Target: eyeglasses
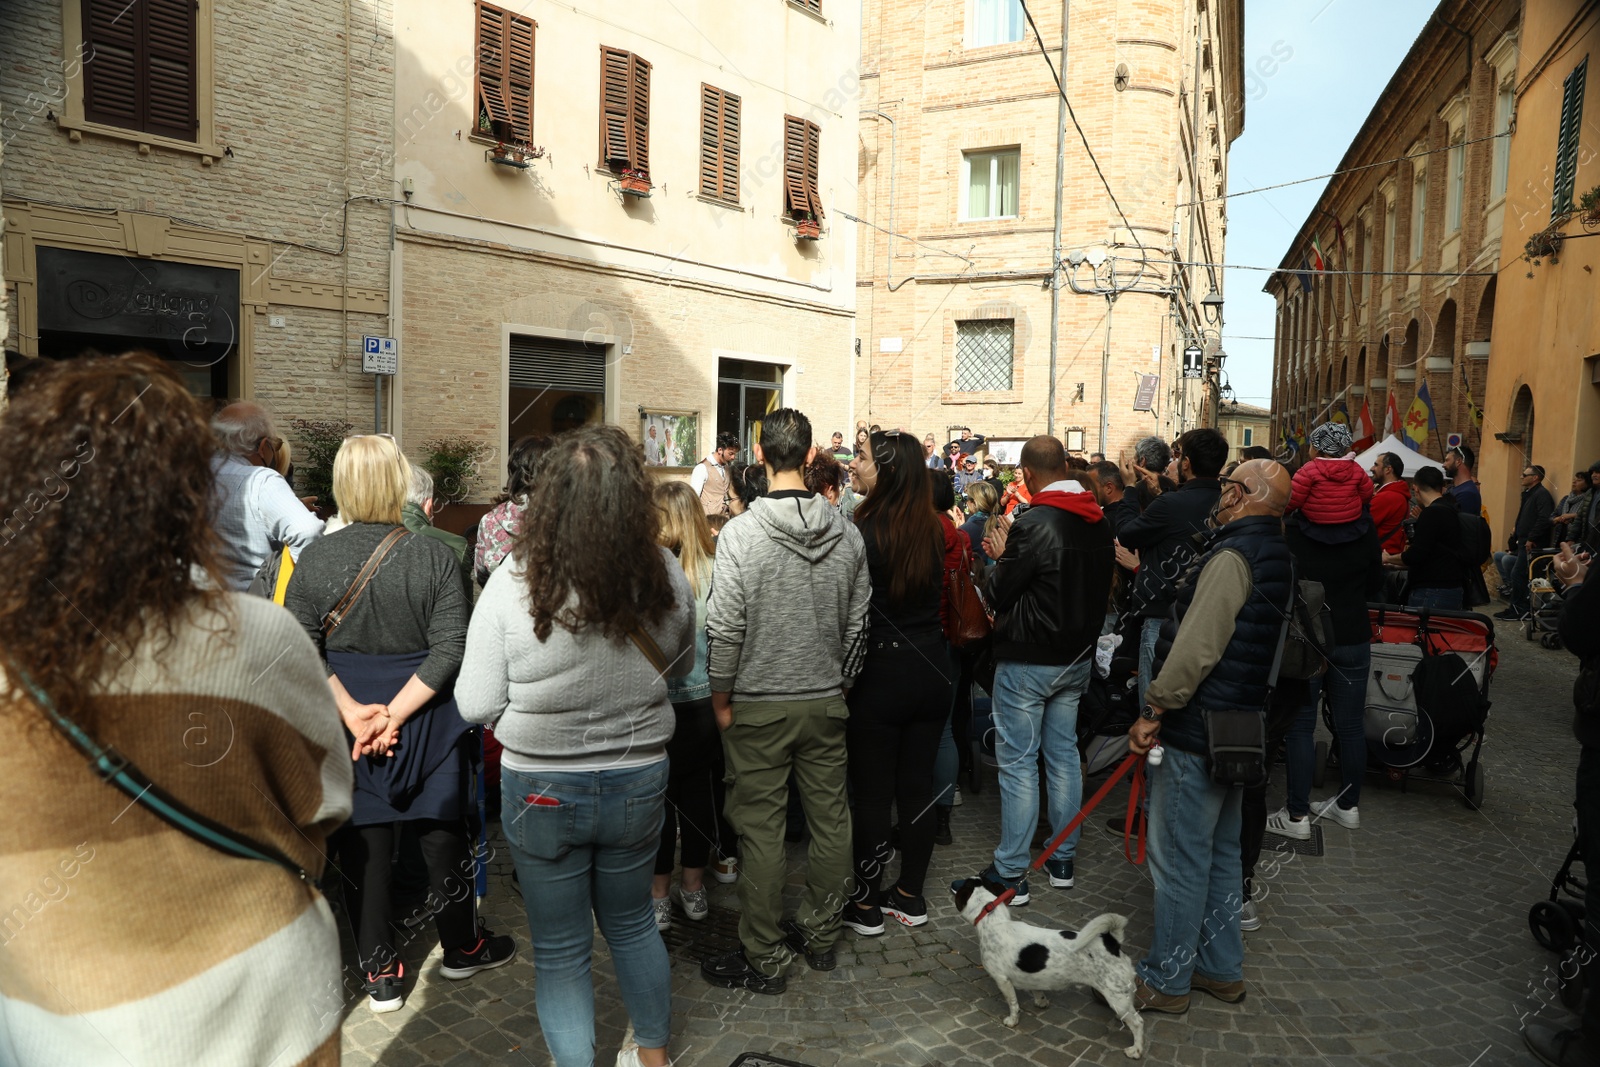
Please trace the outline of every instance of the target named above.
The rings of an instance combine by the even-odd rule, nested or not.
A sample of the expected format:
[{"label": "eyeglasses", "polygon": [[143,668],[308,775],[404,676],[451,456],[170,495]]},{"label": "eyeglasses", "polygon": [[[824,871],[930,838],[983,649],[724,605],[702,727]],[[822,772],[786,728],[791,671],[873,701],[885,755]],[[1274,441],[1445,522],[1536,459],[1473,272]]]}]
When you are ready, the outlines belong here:
[{"label": "eyeglasses", "polygon": [[1529,470],[1523,470],[1521,477],[1532,477],[1536,476],[1536,472]]}]

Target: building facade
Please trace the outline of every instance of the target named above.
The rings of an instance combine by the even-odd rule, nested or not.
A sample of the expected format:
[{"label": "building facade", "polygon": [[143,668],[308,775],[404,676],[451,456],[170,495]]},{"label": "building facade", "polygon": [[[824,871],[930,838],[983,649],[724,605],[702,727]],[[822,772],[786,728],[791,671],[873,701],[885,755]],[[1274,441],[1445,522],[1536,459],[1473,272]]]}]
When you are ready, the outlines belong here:
[{"label": "building facade", "polygon": [[1235,460],[1241,459],[1241,449],[1258,446],[1273,449],[1270,433],[1271,413],[1269,409],[1234,401],[1225,401],[1220,408],[1217,427],[1228,442],[1230,457]]},{"label": "building facade", "polygon": [[1136,4],[1086,0],[1070,4],[1064,83],[1084,139],[1065,110],[1039,42],[1061,69],[1064,4],[1033,3],[1037,40],[1016,0],[865,0],[862,37],[860,305],[855,411],[859,418],[943,435],[964,425],[995,438],[1050,432],[1114,456],[1146,433],[1168,436],[1215,416],[1205,384],[1181,378],[1182,351],[1193,341],[1213,368],[1219,351],[1217,306],[1222,280],[1221,264],[1226,231],[1227,150],[1244,126],[1243,5],[1237,0],[1149,0]]},{"label": "building facade", "polygon": [[1595,315],[1597,251],[1586,238],[1599,232],[1600,166],[1596,162],[1598,140],[1589,117],[1600,113],[1600,78],[1589,66],[1600,61],[1600,11],[1572,0],[1526,4],[1514,84],[1515,129],[1509,161],[1509,191],[1492,343],[1497,357],[1489,365],[1479,475],[1495,531],[1508,530],[1515,517],[1522,464],[1536,463],[1547,468],[1546,484],[1558,498],[1572,473],[1600,459],[1600,324]]},{"label": "building facade", "polygon": [[[276,415],[370,423],[374,382],[361,373],[361,337],[390,332],[390,227],[393,55],[387,5],[353,0],[343,6],[296,0],[262,6],[235,0],[61,0],[10,7],[0,49],[0,104],[3,108],[4,274],[8,306],[6,347],[30,356],[65,358],[90,350],[112,353],[145,347],[168,359],[196,393],[217,398],[252,396]],[[305,59],[297,77],[282,77],[286,53]],[[288,52],[267,42],[296,41]]]},{"label": "building facade", "polygon": [[737,19],[712,0],[662,6],[595,0],[520,9],[462,0],[396,3],[395,188],[400,199],[394,234],[400,360],[394,426],[413,455],[438,436],[465,434],[493,448],[474,493],[481,500],[503,481],[503,452],[514,440],[603,419],[644,440],[649,461],[682,469],[705,456],[718,429],[757,441],[762,415],[781,405],[806,411],[823,443],[835,429],[849,435],[854,361],[856,126],[857,5],[829,0],[743,4]]},{"label": "building facade", "polygon": [[1265,287],[1276,298],[1272,446],[1331,417],[1342,406],[1354,421],[1365,406],[1381,439],[1391,398],[1402,423],[1424,385],[1438,423],[1415,446],[1424,453],[1441,458],[1452,433],[1477,450],[1483,432],[1473,417],[1488,378],[1502,253],[1505,227],[1521,14],[1521,0],[1443,0],[1376,102],[1323,193]]}]

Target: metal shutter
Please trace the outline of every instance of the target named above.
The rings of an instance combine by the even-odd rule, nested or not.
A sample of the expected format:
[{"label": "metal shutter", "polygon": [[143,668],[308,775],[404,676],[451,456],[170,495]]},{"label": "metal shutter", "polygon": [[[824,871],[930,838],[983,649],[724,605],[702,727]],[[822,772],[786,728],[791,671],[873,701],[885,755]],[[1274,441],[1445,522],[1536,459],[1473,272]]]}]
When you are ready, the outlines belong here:
[{"label": "metal shutter", "polygon": [[512,334],[510,341],[509,382],[510,388],[569,390],[603,393],[605,386],[605,364],[608,345],[578,341]]}]

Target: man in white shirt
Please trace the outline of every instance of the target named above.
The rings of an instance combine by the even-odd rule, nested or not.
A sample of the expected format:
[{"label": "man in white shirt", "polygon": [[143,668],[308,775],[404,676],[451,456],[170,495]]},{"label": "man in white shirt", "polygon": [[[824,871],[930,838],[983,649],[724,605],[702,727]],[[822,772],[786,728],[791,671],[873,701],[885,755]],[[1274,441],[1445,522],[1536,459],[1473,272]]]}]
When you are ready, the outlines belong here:
[{"label": "man in white shirt", "polygon": [[727,430],[717,433],[715,448],[706,458],[696,465],[690,477],[690,486],[700,498],[704,512],[708,516],[730,514],[729,507],[730,484],[728,477],[727,466],[738,454],[740,447],[737,436]]},{"label": "man in white shirt", "polygon": [[650,425],[647,431],[647,436],[644,444],[645,450],[645,461],[647,465],[658,466],[663,464],[662,443],[658,440],[656,426]]},{"label": "man in white shirt", "polygon": [[217,488],[211,521],[220,538],[229,589],[246,591],[265,560],[286,545],[296,560],[301,550],[323,534],[323,522],[297,498],[288,482],[273,467],[282,439],[274,434],[268,415],[256,404],[243,402],[230,405],[215,415],[210,423],[222,449],[211,460]]}]

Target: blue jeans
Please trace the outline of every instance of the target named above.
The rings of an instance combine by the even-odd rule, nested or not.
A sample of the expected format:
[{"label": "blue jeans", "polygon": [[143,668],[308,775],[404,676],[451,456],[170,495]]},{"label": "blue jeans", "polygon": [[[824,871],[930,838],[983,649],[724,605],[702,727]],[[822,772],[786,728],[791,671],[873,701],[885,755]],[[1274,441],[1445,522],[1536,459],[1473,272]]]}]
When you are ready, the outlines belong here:
[{"label": "blue jeans", "polygon": [[1515,552],[1494,552],[1493,557],[1496,567],[1505,583],[1510,589],[1508,606],[1520,614],[1526,614],[1529,609],[1528,576],[1529,559],[1525,548],[1520,548]]},{"label": "blue jeans", "polygon": [[[525,896],[536,975],[536,1003],[539,1026],[558,1067],[590,1067],[594,1062],[594,991],[590,973],[594,925],[597,920],[612,955],[620,992],[641,1047],[666,1047],[671,1030],[670,962],[652,914],[650,888],[663,817],[669,764],[664,760],[645,767],[610,771],[524,773],[502,768],[502,824]],[[530,796],[557,803],[529,803]]]},{"label": "blue jeans", "polygon": [[934,801],[936,805],[947,809],[953,807],[959,769],[959,754],[953,734],[952,717],[947,715],[934,764]]},{"label": "blue jeans", "polygon": [[1416,588],[1408,591],[1406,606],[1410,608],[1419,608],[1461,610],[1463,602],[1463,590],[1459,588]]},{"label": "blue jeans", "polygon": [[1315,760],[1315,734],[1317,710],[1321,689],[1326,686],[1339,756],[1342,784],[1338,806],[1346,810],[1358,805],[1367,756],[1364,719],[1371,646],[1363,644],[1334,645],[1330,651],[1330,664],[1324,677],[1310,681],[1308,700],[1297,714],[1286,736],[1287,804],[1288,812],[1296,818],[1309,814],[1309,796]]},{"label": "blue jeans", "polygon": [[[1077,745],[1076,720],[1080,701],[1088,685],[1093,656],[1087,654],[1077,663],[1065,666],[1002,662],[997,665],[993,698],[996,751],[1002,807],[1001,842],[994,852],[995,872],[1005,879],[1019,879],[1031,864],[1030,847],[1039,814],[1038,755],[1043,751],[1050,823],[1057,833],[1078,813],[1082,797],[1081,763]],[[1059,846],[1053,858],[1072,859],[1082,827]]]},{"label": "blue jeans", "polygon": [[1188,993],[1193,973],[1222,981],[1241,980],[1244,948],[1238,920],[1243,901],[1240,850],[1242,788],[1217,785],[1207,774],[1204,757],[1168,746],[1161,765],[1147,769],[1151,789],[1148,855],[1155,890],[1154,929],[1149,955],[1135,966],[1138,974],[1150,988],[1175,997]]},{"label": "blue jeans", "polygon": [[1138,675],[1138,693],[1140,710],[1144,705],[1146,692],[1153,676],[1156,647],[1163,619],[1157,618],[1144,618],[1141,624]]}]

